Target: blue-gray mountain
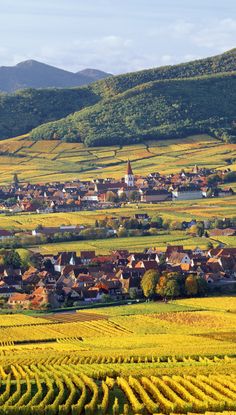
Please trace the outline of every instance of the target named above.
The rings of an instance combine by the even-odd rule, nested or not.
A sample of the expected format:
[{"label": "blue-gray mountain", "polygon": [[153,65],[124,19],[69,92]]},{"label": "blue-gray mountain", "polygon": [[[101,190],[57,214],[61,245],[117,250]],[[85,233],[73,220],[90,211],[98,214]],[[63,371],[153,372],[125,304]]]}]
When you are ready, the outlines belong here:
[{"label": "blue-gray mountain", "polygon": [[34,60],[28,60],[13,66],[4,66],[0,67],[0,91],[5,92],[13,92],[17,90],[28,88],[47,88],[51,87],[64,88],[75,87],[87,85],[98,80],[103,79],[112,75],[95,69],[85,69],[76,73],[74,73],[51,66]]}]

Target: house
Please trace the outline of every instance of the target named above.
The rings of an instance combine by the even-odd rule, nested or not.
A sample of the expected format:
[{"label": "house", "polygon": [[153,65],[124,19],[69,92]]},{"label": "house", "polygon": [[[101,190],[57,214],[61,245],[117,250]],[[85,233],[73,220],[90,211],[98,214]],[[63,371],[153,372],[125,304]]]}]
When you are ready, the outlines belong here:
[{"label": "house", "polygon": [[170,256],[173,252],[183,252],[184,250],[184,249],[183,245],[168,245],[166,249],[166,260],[168,260]]},{"label": "house", "polygon": [[49,295],[48,290],[44,287],[37,287],[33,292],[31,296],[30,294],[30,304],[31,308],[33,308],[37,309],[43,307],[45,307],[49,302]]},{"label": "house", "polygon": [[11,308],[17,308],[28,309],[30,306],[30,295],[22,293],[15,293],[10,296],[8,300],[8,306]]},{"label": "house", "polygon": [[108,294],[107,290],[105,290],[101,288],[92,287],[87,290],[83,292],[83,298],[85,302],[100,302],[104,295]]},{"label": "house", "polygon": [[217,229],[214,229],[210,231],[209,230],[209,234],[211,237],[224,236],[235,236],[236,234],[236,229],[234,228],[229,228],[221,229],[215,228]]},{"label": "house", "polygon": [[0,241],[2,241],[12,238],[13,234],[13,233],[9,231],[4,229],[0,229]]},{"label": "house", "polygon": [[0,298],[4,298],[5,299],[10,297],[11,295],[16,294],[19,292],[15,287],[8,285],[5,282],[1,281],[0,284]]},{"label": "house", "polygon": [[234,192],[232,188],[228,188],[230,189],[218,189],[217,196],[220,197],[226,197],[233,196],[234,194]]},{"label": "house", "polygon": [[134,215],[135,217],[135,219],[143,221],[149,221],[150,218],[148,214],[146,213],[138,213]]},{"label": "house", "polygon": [[157,190],[151,189],[147,189],[149,190],[143,190],[145,191],[140,190],[141,194],[141,202],[148,203],[155,203],[171,200],[171,193],[167,190],[163,189]]},{"label": "house", "polygon": [[135,268],[144,268],[146,272],[147,271],[152,269],[157,270],[158,268],[158,263],[154,260],[150,260],[144,261],[146,260],[141,260],[136,263]]},{"label": "house", "polygon": [[172,197],[174,201],[176,199],[181,200],[189,200],[200,199],[203,197],[201,188],[199,187],[188,187],[180,186],[172,190]]},{"label": "house", "polygon": [[95,251],[81,251],[80,254],[81,263],[84,265],[86,265],[92,262],[92,261],[96,256],[96,255]]},{"label": "house", "polygon": [[121,286],[121,290],[123,293],[124,294],[130,294],[130,290],[134,290],[138,296],[139,295],[142,293],[141,284],[141,278],[137,276],[128,276],[130,277],[120,279]]},{"label": "house", "polygon": [[175,251],[170,254],[171,255],[167,258],[167,262],[172,265],[190,264],[191,262],[191,260],[189,256],[186,252],[179,252]]},{"label": "house", "polygon": [[77,252],[62,252],[60,253],[59,253],[57,258],[55,261],[54,266],[54,270],[57,272],[62,272],[63,269],[68,265],[70,265],[75,266],[78,260],[76,253]]}]

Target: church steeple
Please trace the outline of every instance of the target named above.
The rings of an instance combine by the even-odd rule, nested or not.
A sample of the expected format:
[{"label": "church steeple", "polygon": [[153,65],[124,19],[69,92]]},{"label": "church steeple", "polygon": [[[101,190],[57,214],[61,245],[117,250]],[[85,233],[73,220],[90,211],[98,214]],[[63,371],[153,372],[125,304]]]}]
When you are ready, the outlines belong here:
[{"label": "church steeple", "polygon": [[134,176],[131,165],[130,160],[128,160],[127,165],[127,171],[125,177],[125,183],[126,183],[128,187],[133,187],[134,185]]}]

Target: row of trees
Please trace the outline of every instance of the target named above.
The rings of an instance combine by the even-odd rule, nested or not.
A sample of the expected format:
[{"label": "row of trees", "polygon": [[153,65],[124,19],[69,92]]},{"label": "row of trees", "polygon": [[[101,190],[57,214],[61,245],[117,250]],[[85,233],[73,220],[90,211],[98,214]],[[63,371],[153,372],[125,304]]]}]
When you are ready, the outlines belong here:
[{"label": "row of trees", "polygon": [[192,275],[184,276],[183,274],[175,272],[170,272],[164,271],[161,275],[156,271],[151,269],[147,271],[144,275],[142,279],[141,286],[145,297],[151,299],[158,295],[159,296],[166,299],[172,299],[178,297],[189,296],[189,297],[206,294],[208,290],[207,282],[202,278],[196,275]]}]

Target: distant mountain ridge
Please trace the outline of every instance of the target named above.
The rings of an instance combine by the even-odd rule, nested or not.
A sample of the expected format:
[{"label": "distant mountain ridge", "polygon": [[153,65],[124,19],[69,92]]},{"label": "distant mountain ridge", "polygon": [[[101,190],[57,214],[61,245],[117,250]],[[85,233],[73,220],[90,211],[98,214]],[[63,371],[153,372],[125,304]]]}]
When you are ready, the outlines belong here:
[{"label": "distant mountain ridge", "polygon": [[68,71],[46,64],[33,60],[27,60],[22,62],[21,62],[14,66],[4,66],[0,67],[0,91],[5,92],[13,92],[17,90],[28,88],[65,88],[83,86],[108,77],[112,75],[96,69],[85,69],[76,73]]}]

